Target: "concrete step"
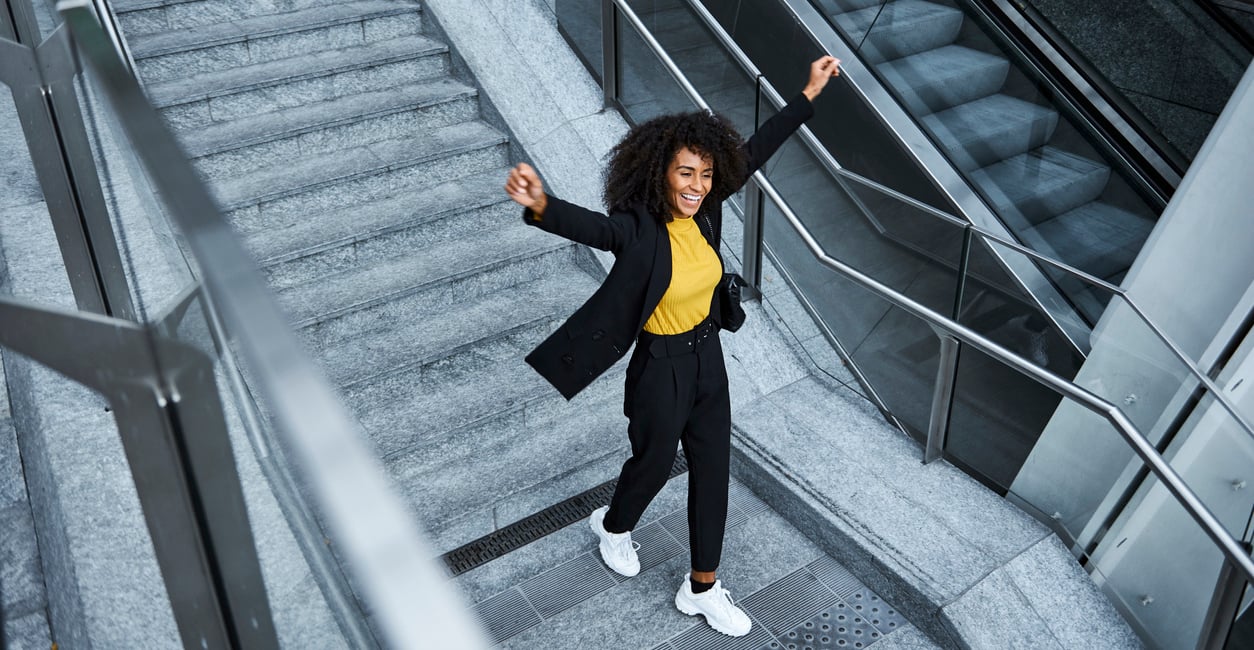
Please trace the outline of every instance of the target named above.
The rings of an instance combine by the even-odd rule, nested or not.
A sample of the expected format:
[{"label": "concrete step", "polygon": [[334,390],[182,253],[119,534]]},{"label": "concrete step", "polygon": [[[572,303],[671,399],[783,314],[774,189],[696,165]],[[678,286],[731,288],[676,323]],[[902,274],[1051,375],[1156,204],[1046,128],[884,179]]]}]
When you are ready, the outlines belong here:
[{"label": "concrete step", "polygon": [[470,300],[513,287],[520,282],[554,273],[572,273],[573,249],[570,243],[519,223],[413,253],[365,268],[341,273],[279,291],[278,299],[307,340],[319,344],[358,335],[363,332],[392,327],[398,322],[456,302]]},{"label": "concrete step", "polygon": [[308,157],[298,162],[269,168],[216,182],[214,187],[217,198],[234,227],[244,235],[266,228],[284,227],[305,219],[311,214],[351,209],[366,202],[399,195],[413,188],[430,186],[456,178],[500,168],[507,164],[507,138],[482,122],[473,121],[440,128],[415,137],[388,140],[351,149]]},{"label": "concrete step", "polygon": [[335,151],[476,119],[479,115],[477,92],[472,88],[446,77],[392,88],[385,91],[367,92],[225,122],[219,122],[181,134],[182,144],[200,172],[211,179],[235,176],[254,169],[302,157]]},{"label": "concrete step", "polygon": [[310,7],[298,10],[131,37],[128,42],[142,77],[147,83],[324,51],[363,45],[367,43],[421,33],[421,10],[418,5],[392,0],[361,0],[354,2]]},{"label": "concrete step", "polygon": [[[582,473],[583,466],[615,450],[618,468],[600,463],[592,473],[602,482],[616,475],[627,455],[626,418],[622,416],[622,365],[608,373],[569,403],[525,365],[520,354],[496,367],[501,377],[484,373],[461,385],[419,385],[424,393],[415,397],[406,415],[417,416],[430,408],[432,416],[404,420],[403,427],[415,427],[413,446],[386,458],[385,464],[403,492],[409,496],[426,528],[442,543],[436,550],[445,552],[477,537],[470,530],[490,532],[488,521],[481,519],[475,527],[471,519],[494,515],[505,524],[508,509],[521,505],[517,497],[545,501],[536,511],[582,492],[581,481],[560,481],[560,477]],[[449,422],[470,421],[456,428],[439,430]]]},{"label": "concrete step", "polygon": [[1046,254],[1099,277],[1110,277],[1126,271],[1131,265],[1154,224],[1151,219],[1104,202],[1092,201],[1034,226],[1023,233],[1025,243]]},{"label": "concrete step", "polygon": [[287,12],[329,4],[324,0],[114,0],[110,3],[118,19],[121,28],[128,38],[138,35],[189,29],[211,24],[241,20],[254,17]]},{"label": "concrete step", "polygon": [[148,84],[147,89],[150,98],[174,129],[183,130],[332,99],[360,92],[406,84],[447,75],[450,69],[447,45],[419,36],[407,36],[351,47],[220,70]]},{"label": "concrete step", "polygon": [[869,7],[877,7],[885,3],[886,0],[818,0],[819,7],[826,13],[830,15],[840,13],[865,9]]},{"label": "concrete step", "polygon": [[957,166],[967,172],[990,165],[1042,146],[1051,138],[1058,123],[1058,114],[1051,109],[1002,94],[997,94],[922,117],[921,122]]},{"label": "concrete step", "polygon": [[518,285],[509,289],[454,304],[432,305],[410,318],[399,320],[386,329],[362,332],[349,338],[324,342],[317,355],[333,381],[343,387],[363,386],[384,377],[419,369],[466,351],[497,357],[504,353],[526,353],[555,327],[557,322],[578,307],[578,297],[590,295],[597,286],[591,278],[578,274],[565,274]]},{"label": "concrete step", "polygon": [[919,116],[976,100],[997,93],[1005,82],[1010,64],[1005,58],[956,45],[947,45],[942,47],[880,64],[875,67],[886,83],[893,88],[912,114]]},{"label": "concrete step", "polygon": [[337,212],[313,216],[285,227],[262,230],[249,235],[245,245],[263,267],[272,289],[282,289],[336,273],[363,267],[460,237],[467,233],[492,229],[517,218],[520,209],[513,202],[503,199],[499,181],[507,174],[504,167],[485,173],[464,177],[383,200],[355,206],[352,220],[340,218]]},{"label": "concrete step", "polygon": [[971,172],[970,178],[992,201],[998,213],[1013,227],[1037,224],[1094,200],[1102,193],[1110,176],[1110,168],[1103,163],[1050,146],[1045,146]]},{"label": "concrete step", "polygon": [[950,45],[956,40],[964,20],[962,12],[955,8],[921,0],[894,0],[881,6],[877,5],[837,14],[832,17],[837,26],[841,28],[856,47],[861,42],[861,54],[867,61],[874,63],[891,60]]}]

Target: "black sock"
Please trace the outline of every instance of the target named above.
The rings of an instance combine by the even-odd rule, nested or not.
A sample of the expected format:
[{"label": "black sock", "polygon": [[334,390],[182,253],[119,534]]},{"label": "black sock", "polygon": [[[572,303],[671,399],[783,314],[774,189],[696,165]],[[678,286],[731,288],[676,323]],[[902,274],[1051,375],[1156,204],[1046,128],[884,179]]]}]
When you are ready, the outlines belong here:
[{"label": "black sock", "polygon": [[690,577],[691,589],[694,594],[702,593],[709,590],[714,586],[715,582],[702,582]]}]

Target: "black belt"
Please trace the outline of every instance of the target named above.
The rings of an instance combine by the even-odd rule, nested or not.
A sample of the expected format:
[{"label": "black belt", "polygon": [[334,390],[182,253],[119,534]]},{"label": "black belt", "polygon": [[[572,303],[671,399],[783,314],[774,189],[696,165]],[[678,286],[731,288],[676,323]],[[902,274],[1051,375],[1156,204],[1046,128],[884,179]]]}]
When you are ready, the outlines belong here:
[{"label": "black belt", "polygon": [[716,335],[717,328],[711,318],[707,318],[691,330],[680,334],[670,335],[653,334],[642,330],[638,338],[638,345],[647,349],[653,358],[672,357],[695,352],[705,344],[711,336]]}]

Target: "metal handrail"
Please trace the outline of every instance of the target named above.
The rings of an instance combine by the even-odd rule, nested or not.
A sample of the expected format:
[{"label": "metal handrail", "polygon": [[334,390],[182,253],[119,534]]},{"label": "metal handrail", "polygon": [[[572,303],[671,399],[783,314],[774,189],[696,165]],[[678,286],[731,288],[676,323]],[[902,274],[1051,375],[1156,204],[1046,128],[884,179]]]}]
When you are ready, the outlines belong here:
[{"label": "metal handrail", "polygon": [[[833,175],[849,177],[880,190],[932,216],[959,227],[967,228],[984,243],[994,242],[1118,296],[1125,302],[1150,330],[1188,370],[1216,399],[1246,434],[1254,438],[1254,426],[1223,391],[1185,353],[1181,347],[1168,337],[1132,299],[1125,290],[1093,275],[973,224],[943,212],[842,167],[822,144],[808,126],[803,124],[798,130],[799,137]],[[687,0],[688,5],[719,43],[748,74],[757,80],[759,86],[778,109],[786,104],[784,98],[766,78],[703,5],[695,0]],[[696,94],[695,88],[685,80],[685,90]],[[661,46],[650,35],[649,42],[661,50]],[[709,108],[702,99],[701,108]]]},{"label": "metal handrail", "polygon": [[[922,304],[837,259],[829,256],[760,170],[751,175],[751,180],[776,205],[795,232],[819,262],[895,306],[921,319],[933,327],[983,352],[992,358],[1052,389],[1105,419],[1116,429],[1133,452],[1137,454],[1221,551],[1229,562],[1244,575],[1246,580],[1254,582],[1254,560],[1223,526],[1217,518],[1159,453],[1153,445],[1118,407],[1086,389],[1018,355],[990,339]],[[698,106],[708,109],[708,105],[625,0],[604,0],[617,8],[660,60],[668,72]]]},{"label": "metal handrail", "polygon": [[327,518],[388,642],[395,647],[416,647],[427,642],[450,648],[486,648],[488,643],[435,562],[411,513],[388,483],[385,470],[343,404],[314,362],[306,355],[258,271],[166,125],[147,98],[92,11],[92,0],[62,0],[57,6],[88,64],[94,69],[101,89],[168,210],[168,216],[184,235],[206,293],[254,369],[261,389],[269,396],[288,443],[306,469],[305,477]]}]

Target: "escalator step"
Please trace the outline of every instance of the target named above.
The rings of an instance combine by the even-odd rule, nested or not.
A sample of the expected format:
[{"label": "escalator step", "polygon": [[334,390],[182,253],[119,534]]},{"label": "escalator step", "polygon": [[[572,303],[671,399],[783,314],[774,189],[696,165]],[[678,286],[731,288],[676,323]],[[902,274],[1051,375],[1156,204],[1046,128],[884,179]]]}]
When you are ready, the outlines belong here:
[{"label": "escalator step", "polygon": [[1003,87],[1009,67],[1008,61],[1001,57],[956,45],[949,45],[878,65],[877,69],[886,83],[895,90],[912,114],[919,116],[973,101],[996,93]]},{"label": "escalator step", "polygon": [[1093,201],[1053,218],[1025,231],[1025,243],[1042,252],[1099,277],[1111,277],[1128,270],[1153,226],[1153,222],[1137,214],[1104,202]]},{"label": "escalator step", "polygon": [[1097,198],[1105,187],[1110,175],[1110,168],[1102,163],[1050,146],[1044,146],[972,172],[971,179],[992,201],[1000,214],[1009,221],[1009,225],[1021,227],[1037,224],[1085,204]]},{"label": "escalator step", "polygon": [[1058,114],[1052,109],[1002,94],[996,94],[923,117],[921,122],[949,155],[954,164],[966,172],[993,164],[1041,146],[1051,138],[1058,123]]},{"label": "escalator step", "polygon": [[832,16],[836,23],[856,45],[861,43],[863,57],[872,62],[886,61],[938,48],[955,42],[965,17],[960,10],[923,0],[896,0],[885,4],[839,14]]}]

